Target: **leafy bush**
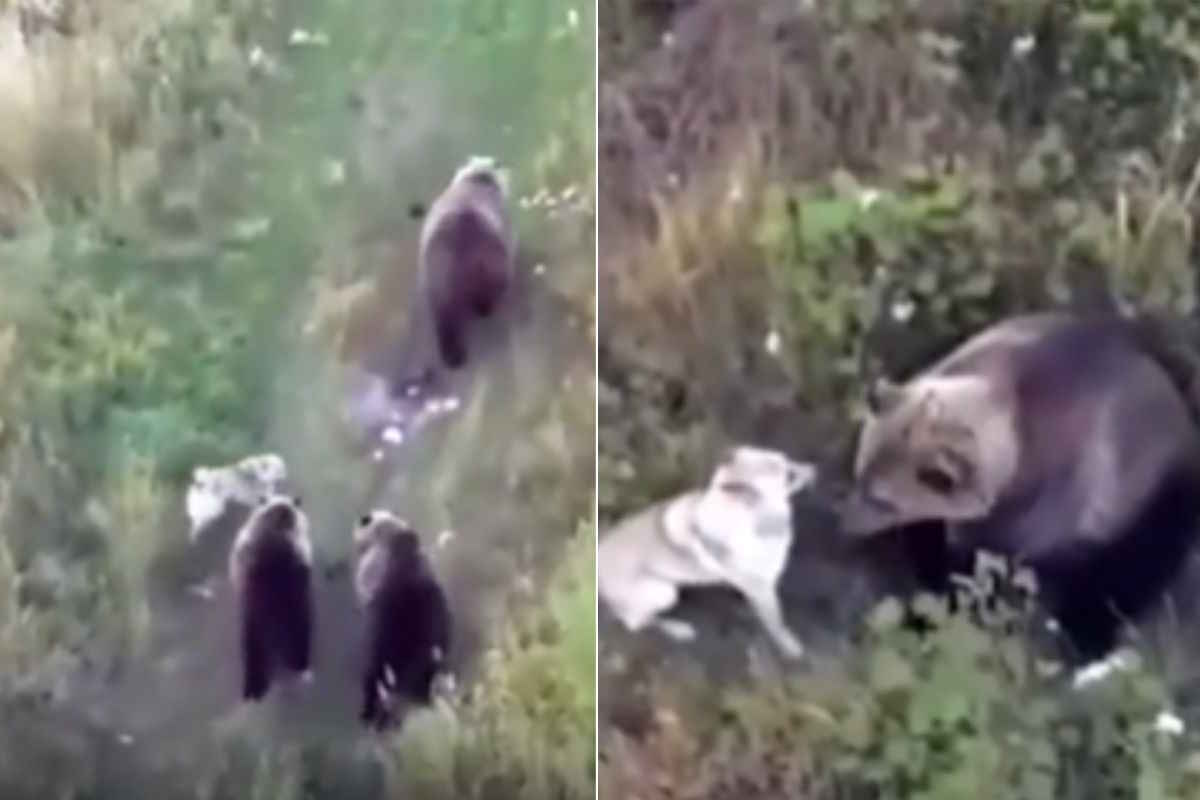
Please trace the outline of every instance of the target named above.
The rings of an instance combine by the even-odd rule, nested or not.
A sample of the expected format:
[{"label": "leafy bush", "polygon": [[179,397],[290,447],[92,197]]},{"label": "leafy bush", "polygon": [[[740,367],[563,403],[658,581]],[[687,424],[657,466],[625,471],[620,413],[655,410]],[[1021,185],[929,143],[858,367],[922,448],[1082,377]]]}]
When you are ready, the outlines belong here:
[{"label": "leafy bush", "polygon": [[[976,610],[975,617],[948,613],[946,601],[926,595],[916,597],[911,608],[936,627],[922,636],[904,624],[906,609],[895,599],[884,600],[870,615],[865,638],[851,663],[821,665],[813,672],[769,679],[754,688],[733,688],[714,702],[698,703],[686,693],[666,691],[669,711],[660,711],[655,731],[635,753],[658,762],[668,791],[683,787],[681,797],[903,797],[941,799],[981,796],[1036,798],[1189,797],[1200,784],[1200,737],[1176,720],[1169,689],[1150,667],[1135,660],[1102,683],[1073,692],[1064,686],[1064,666],[1030,644],[1029,630],[1036,625],[1033,580],[1023,571],[1009,577],[1002,562],[982,558],[975,576],[959,584],[958,603]],[[1001,593],[1000,586],[1025,586],[1021,591]],[[686,753],[676,764],[667,754]]]}]

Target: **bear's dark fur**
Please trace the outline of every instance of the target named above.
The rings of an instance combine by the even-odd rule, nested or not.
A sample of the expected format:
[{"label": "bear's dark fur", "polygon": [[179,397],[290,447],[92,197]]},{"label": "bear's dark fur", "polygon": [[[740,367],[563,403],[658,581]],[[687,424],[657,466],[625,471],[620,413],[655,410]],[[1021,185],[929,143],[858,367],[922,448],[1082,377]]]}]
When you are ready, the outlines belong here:
[{"label": "bear's dark fur", "polygon": [[230,559],[231,578],[237,593],[240,617],[240,638],[243,666],[242,697],[252,701],[261,700],[269,691],[275,671],[281,668],[297,673],[310,671],[314,621],[314,611],[311,576],[311,553],[307,538],[307,523],[297,505],[285,498],[268,501],[254,512],[239,534]]},{"label": "bear's dark fur", "polygon": [[429,308],[440,358],[447,367],[457,369],[465,365],[467,358],[467,333],[473,319],[492,316],[512,281],[515,242],[506,206],[506,192],[502,180],[487,162],[473,161],[463,167],[431,207],[423,225],[420,249],[420,274],[422,289]]},{"label": "bear's dark fur", "polygon": [[[360,719],[370,727],[383,728],[393,719],[390,708],[393,701],[424,705],[431,703],[434,679],[443,668],[450,645],[452,618],[445,594],[420,546],[417,534],[389,515],[376,512],[363,518],[359,530],[386,526],[392,529],[371,538],[360,556],[358,586],[359,597],[366,619],[365,662],[361,683]],[[377,570],[372,578],[366,577],[366,572]]]},{"label": "bear's dark fur", "polygon": [[1020,330],[1021,318],[986,331],[971,341],[992,335],[995,344],[969,351],[968,344],[919,376],[979,375],[1010,384],[1018,455],[1014,478],[983,518],[944,525],[933,521],[904,524],[890,532],[901,539],[914,576],[927,589],[945,592],[952,573],[971,573],[975,555],[984,550],[1030,567],[1036,574],[1044,607],[1061,624],[1076,658],[1094,660],[1114,648],[1123,621],[1137,621],[1162,599],[1188,557],[1200,531],[1200,444],[1183,361],[1163,363],[1167,350],[1161,339],[1146,335],[1146,328],[1117,317],[1064,317],[1034,338],[1011,337],[1005,330]]}]

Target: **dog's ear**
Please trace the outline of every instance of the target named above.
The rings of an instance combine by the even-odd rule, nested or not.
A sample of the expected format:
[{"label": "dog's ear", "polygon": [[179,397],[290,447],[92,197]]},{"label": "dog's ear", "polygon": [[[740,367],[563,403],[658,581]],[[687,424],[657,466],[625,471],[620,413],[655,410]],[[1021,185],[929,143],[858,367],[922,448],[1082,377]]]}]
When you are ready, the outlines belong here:
[{"label": "dog's ear", "polygon": [[878,377],[868,387],[866,393],[867,406],[871,413],[878,416],[885,414],[892,409],[903,399],[904,393],[903,387],[891,381],[885,377]]},{"label": "dog's ear", "polygon": [[762,497],[757,487],[748,482],[732,479],[728,479],[720,483],[717,488],[722,493],[743,502],[752,503],[759,501]]}]

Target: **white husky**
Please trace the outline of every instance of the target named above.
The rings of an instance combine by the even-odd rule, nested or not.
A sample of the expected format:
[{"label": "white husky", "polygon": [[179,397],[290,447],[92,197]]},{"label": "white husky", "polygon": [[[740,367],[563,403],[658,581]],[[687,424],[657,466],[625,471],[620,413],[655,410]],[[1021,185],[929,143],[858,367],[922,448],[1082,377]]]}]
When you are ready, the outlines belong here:
[{"label": "white husky", "polygon": [[804,648],[785,625],[775,586],[785,567],[792,537],[789,496],[813,483],[817,474],[813,465],[795,463],[775,451],[739,446],[728,453],[706,489],[689,492],[658,504],[619,523],[601,539],[598,548],[598,587],[600,596],[626,627],[636,632],[651,623],[675,639],[690,640],[696,636],[693,627],[683,621],[660,616],[677,603],[679,587],[690,585],[732,585],[749,601],[773,640],[788,657],[799,658]]},{"label": "white husky", "polygon": [[273,494],[279,491],[287,479],[286,465],[281,457],[272,452],[248,457],[234,464],[220,467],[196,466],[186,497],[186,510],[191,523],[190,538],[194,543],[204,530],[223,514],[228,504],[235,503],[248,509],[256,506],[261,497]]}]

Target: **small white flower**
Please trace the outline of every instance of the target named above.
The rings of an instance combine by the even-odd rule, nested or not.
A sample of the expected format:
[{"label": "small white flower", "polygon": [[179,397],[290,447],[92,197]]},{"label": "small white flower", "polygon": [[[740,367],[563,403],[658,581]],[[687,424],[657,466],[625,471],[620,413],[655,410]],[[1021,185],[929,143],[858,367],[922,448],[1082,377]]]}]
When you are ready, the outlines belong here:
[{"label": "small white flower", "polygon": [[383,431],[381,437],[386,443],[397,445],[403,442],[404,437],[402,431],[398,428],[394,426],[388,426]]},{"label": "small white flower", "polygon": [[673,47],[675,43],[675,38],[672,32],[668,31],[662,35],[662,39],[661,39],[663,47],[669,48]]},{"label": "small white flower", "polygon": [[1013,40],[1012,45],[1012,53],[1015,58],[1021,59],[1030,53],[1036,45],[1036,36],[1032,33],[1027,33]]},{"label": "small white flower", "polygon": [[328,159],[323,166],[323,173],[322,178],[326,185],[333,186],[340,185],[344,183],[346,179],[346,170],[344,161],[334,159]]},{"label": "small white flower", "polygon": [[212,586],[207,583],[199,583],[189,587],[189,592],[199,597],[204,600],[211,600],[215,596],[215,592]]},{"label": "small white flower", "polygon": [[1169,712],[1164,710],[1157,715],[1154,725],[1156,731],[1166,734],[1176,736],[1182,735],[1185,730],[1184,722],[1177,716]]},{"label": "small white flower", "polygon": [[329,45],[329,39],[327,35],[321,32],[310,32],[301,28],[297,28],[292,31],[289,38],[289,44],[296,46],[304,45],[325,46]]},{"label": "small white flower", "polygon": [[435,546],[439,549],[443,548],[456,536],[452,530],[447,529],[442,531],[437,537]]},{"label": "small white flower", "polygon": [[546,265],[543,263],[538,263],[533,270],[534,274],[540,276],[544,274],[546,270]]},{"label": "small white flower", "polygon": [[879,189],[870,188],[866,188],[859,193],[858,201],[859,205],[862,210],[869,210],[879,199],[881,195]]},{"label": "small white flower", "polygon": [[773,356],[778,355],[782,345],[782,340],[778,331],[772,330],[767,335],[764,342],[764,348],[768,354]]},{"label": "small white flower", "polygon": [[567,11],[567,24],[570,29],[578,29],[580,20],[579,15],[576,9],[572,8]]},{"label": "small white flower", "polygon": [[911,298],[905,297],[894,301],[890,310],[894,320],[901,323],[906,323],[912,318],[916,310],[916,304]]}]

